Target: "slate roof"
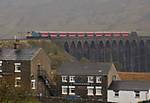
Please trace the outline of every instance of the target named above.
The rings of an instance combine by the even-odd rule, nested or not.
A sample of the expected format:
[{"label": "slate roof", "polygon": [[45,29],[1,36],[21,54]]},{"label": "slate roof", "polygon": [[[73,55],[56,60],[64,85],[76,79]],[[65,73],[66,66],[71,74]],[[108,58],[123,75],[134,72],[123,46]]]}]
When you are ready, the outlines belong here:
[{"label": "slate roof", "polygon": [[32,58],[33,57],[34,57],[41,48],[30,48],[20,49],[22,48],[18,49],[12,49],[8,48],[10,49],[6,48],[0,48],[0,60],[31,60]]},{"label": "slate roof", "polygon": [[150,81],[141,81],[135,80],[137,81],[130,80],[128,81],[113,81],[108,89],[111,90],[118,90],[133,91],[143,91],[141,90],[145,91],[143,90],[149,90],[150,88]]},{"label": "slate roof", "polygon": [[82,63],[75,61],[77,62],[69,62],[62,64],[60,68],[58,70],[58,74],[63,75],[98,75],[100,74],[107,75],[112,66],[112,63]]}]

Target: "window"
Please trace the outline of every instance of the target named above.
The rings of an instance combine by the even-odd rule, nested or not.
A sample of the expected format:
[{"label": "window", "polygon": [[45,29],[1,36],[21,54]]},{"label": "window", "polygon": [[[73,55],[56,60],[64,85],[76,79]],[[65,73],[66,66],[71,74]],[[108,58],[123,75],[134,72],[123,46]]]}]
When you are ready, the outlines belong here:
[{"label": "window", "polygon": [[62,82],[67,82],[67,76],[62,76]]},{"label": "window", "polygon": [[94,77],[92,76],[88,76],[88,83],[93,83],[94,81]]},{"label": "window", "polygon": [[102,83],[102,78],[103,77],[100,76],[96,77],[96,83]]},{"label": "window", "polygon": [[75,82],[75,76],[69,76],[69,82]]},{"label": "window", "polygon": [[94,87],[92,86],[89,86],[87,87],[88,93],[87,95],[91,96],[89,95],[94,95],[93,92]]},{"label": "window", "polygon": [[96,95],[102,95],[102,87],[101,86],[97,86],[96,89]]},{"label": "window", "polygon": [[62,86],[62,94],[67,94],[67,86]]},{"label": "window", "polygon": [[36,89],[35,84],[35,80],[31,80],[31,87],[32,89]]},{"label": "window", "polygon": [[15,72],[21,72],[21,63],[15,63]]},{"label": "window", "polygon": [[135,91],[135,98],[139,98],[140,96],[140,92],[139,91]]},{"label": "window", "polygon": [[15,80],[15,87],[21,87],[21,77],[16,77]]},{"label": "window", "polygon": [[2,72],[2,61],[0,61],[0,72]]},{"label": "window", "polygon": [[113,75],[112,78],[112,80],[116,80],[116,75]]},{"label": "window", "polygon": [[115,92],[114,90],[114,95],[115,97],[119,97],[119,91],[117,89]]},{"label": "window", "polygon": [[75,95],[75,86],[69,86],[69,95]]}]

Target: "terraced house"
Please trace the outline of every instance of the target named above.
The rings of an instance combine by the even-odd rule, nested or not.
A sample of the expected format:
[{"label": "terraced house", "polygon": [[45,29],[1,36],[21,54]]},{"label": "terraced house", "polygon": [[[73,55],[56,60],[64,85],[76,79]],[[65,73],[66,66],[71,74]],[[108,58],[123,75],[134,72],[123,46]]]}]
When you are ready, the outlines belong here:
[{"label": "terraced house", "polygon": [[[50,86],[47,84],[46,86],[45,81],[50,81],[50,76],[51,78],[50,72],[51,68],[49,59],[45,52],[40,48],[24,48],[26,49],[16,48],[10,49],[5,48],[1,48],[0,51],[0,76],[1,80],[2,78],[4,79],[9,77],[9,79],[11,78],[13,82],[15,87],[20,88],[24,88],[25,90],[34,92],[35,94],[39,93],[45,95],[46,95],[48,86]],[[43,79],[39,79],[40,76]]]},{"label": "terraced house", "polygon": [[58,94],[63,97],[69,97],[71,98],[72,96],[77,97],[84,99],[92,99],[101,101],[106,102],[107,100],[107,89],[113,80],[118,80],[120,79],[118,75],[115,67],[114,64],[110,63],[89,63],[71,62],[67,62],[69,63],[64,63],[58,70],[58,84]]}]

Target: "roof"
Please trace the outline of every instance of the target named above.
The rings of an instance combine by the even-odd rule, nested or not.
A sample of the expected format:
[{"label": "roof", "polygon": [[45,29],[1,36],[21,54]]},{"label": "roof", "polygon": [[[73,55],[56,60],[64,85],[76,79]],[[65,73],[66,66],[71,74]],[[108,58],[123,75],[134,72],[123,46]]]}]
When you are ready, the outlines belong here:
[{"label": "roof", "polygon": [[0,60],[31,60],[37,53],[40,49],[41,48],[28,48],[20,49],[22,48],[19,49],[1,48],[0,55]]},{"label": "roof", "polygon": [[61,66],[58,70],[58,74],[63,75],[98,75],[100,74],[107,75],[112,66],[112,63],[90,63],[92,62],[84,63],[79,62],[75,61],[77,62],[68,62],[61,65]]},{"label": "roof", "polygon": [[113,81],[110,86],[109,89],[110,90],[119,90],[134,91],[141,91],[144,90],[142,91],[149,90],[150,88],[150,81],[130,81],[132,80],[128,81],[124,81],[120,80],[122,81]]},{"label": "roof", "polygon": [[118,74],[122,81],[123,80],[149,80],[150,82],[150,73],[144,72],[118,72]]}]

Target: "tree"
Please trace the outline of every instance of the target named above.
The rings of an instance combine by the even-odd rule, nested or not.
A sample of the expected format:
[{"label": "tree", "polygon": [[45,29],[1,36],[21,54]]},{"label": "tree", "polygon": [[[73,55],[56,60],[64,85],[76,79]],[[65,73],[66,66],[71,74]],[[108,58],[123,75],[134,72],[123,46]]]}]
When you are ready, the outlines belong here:
[{"label": "tree", "polygon": [[[13,82],[14,80],[10,78],[8,79],[9,78],[5,79],[7,78],[2,78],[0,81],[0,103],[29,103],[24,101],[28,101],[30,100],[32,96],[28,94],[32,94],[31,93],[26,91],[23,87],[17,87],[19,88],[14,87],[14,82]],[[37,101],[36,103],[38,103]]]}]

